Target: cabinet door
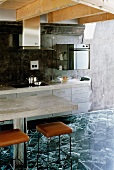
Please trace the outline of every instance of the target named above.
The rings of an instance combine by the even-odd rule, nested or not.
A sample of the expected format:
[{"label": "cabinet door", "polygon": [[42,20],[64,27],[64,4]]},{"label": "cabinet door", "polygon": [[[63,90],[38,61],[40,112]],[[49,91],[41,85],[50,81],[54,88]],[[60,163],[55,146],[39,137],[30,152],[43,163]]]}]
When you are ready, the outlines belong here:
[{"label": "cabinet door", "polygon": [[67,48],[67,44],[58,44],[56,45],[57,57],[56,59],[57,63],[57,69],[62,70],[67,70],[68,68],[68,61]]},{"label": "cabinet door", "polygon": [[64,98],[65,99],[69,101],[71,101],[71,88],[67,89],[61,89],[53,90],[53,95]]},{"label": "cabinet door", "polygon": [[74,48],[74,45],[72,44],[57,44],[56,46],[57,56],[56,61],[57,59],[57,69],[62,70],[69,70],[72,64],[73,63],[69,60],[71,60],[69,54],[69,48]]},{"label": "cabinet door", "polygon": [[78,51],[74,52],[74,56],[76,57],[76,61],[75,66],[74,64],[75,69],[89,69],[90,67],[90,54],[89,50],[87,51]]},{"label": "cabinet door", "polygon": [[[71,88],[67,89],[57,89],[53,90],[53,95],[64,98],[65,99],[69,101],[71,101]],[[54,114],[53,116],[57,117],[55,116],[60,116],[69,115],[73,113],[70,111],[66,111],[68,112],[63,112]]]},{"label": "cabinet door", "polygon": [[81,103],[89,101],[90,93],[91,92],[87,92],[85,93],[76,93],[72,95],[72,102],[77,103]]},{"label": "cabinet door", "polygon": [[78,110],[76,110],[72,111],[72,114],[79,113],[86,113],[90,110],[91,104],[91,102],[85,102],[83,103],[78,103]]},{"label": "cabinet door", "polygon": [[91,86],[82,86],[78,87],[73,87],[72,90],[72,96],[73,94],[84,93],[89,93],[87,92],[91,91]]},{"label": "cabinet door", "polygon": [[84,87],[80,87],[72,88],[72,101],[73,103],[78,105],[78,110],[72,111],[73,115],[75,113],[85,113],[89,111],[90,110],[91,102],[89,100],[91,92],[91,90],[90,86],[82,86]]}]

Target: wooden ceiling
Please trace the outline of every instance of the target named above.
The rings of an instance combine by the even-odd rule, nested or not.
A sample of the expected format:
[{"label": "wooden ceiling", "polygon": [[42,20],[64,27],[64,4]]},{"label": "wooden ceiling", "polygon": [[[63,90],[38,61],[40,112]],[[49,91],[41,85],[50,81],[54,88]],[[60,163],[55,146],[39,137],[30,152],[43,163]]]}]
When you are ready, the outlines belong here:
[{"label": "wooden ceiling", "polygon": [[16,20],[19,21],[25,20],[31,18],[45,14],[47,14],[48,19],[48,23],[53,23],[66,20],[73,19],[77,19],[79,24],[83,24],[88,23],[102,21],[114,19],[114,0],[0,0],[0,8],[3,9],[15,9],[16,11]]},{"label": "wooden ceiling", "polygon": [[7,9],[18,9],[24,6],[26,6],[26,5],[31,3],[35,1],[36,0],[0,0],[0,8]]}]

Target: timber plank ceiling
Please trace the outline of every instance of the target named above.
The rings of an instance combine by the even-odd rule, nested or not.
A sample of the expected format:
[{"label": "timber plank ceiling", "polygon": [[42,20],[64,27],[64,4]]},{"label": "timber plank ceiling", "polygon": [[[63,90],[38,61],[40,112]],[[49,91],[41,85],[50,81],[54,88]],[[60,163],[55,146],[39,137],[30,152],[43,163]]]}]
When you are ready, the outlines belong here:
[{"label": "timber plank ceiling", "polygon": [[15,9],[16,11],[16,19],[17,21],[21,21],[38,16],[40,16],[44,14],[47,14],[48,19],[48,23],[55,23],[61,21],[72,19],[77,19],[79,24],[89,23],[94,22],[109,20],[114,19],[114,0],[0,0],[0,9]]}]

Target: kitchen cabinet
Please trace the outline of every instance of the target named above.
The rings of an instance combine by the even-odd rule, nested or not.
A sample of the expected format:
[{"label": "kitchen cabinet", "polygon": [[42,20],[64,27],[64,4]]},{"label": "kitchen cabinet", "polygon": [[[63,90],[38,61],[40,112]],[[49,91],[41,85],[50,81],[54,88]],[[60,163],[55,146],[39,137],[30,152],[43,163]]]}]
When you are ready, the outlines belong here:
[{"label": "kitchen cabinet", "polygon": [[69,101],[71,101],[71,88],[66,89],[68,88],[64,89],[57,89],[53,90],[53,95],[60,97],[61,97],[68,100]]},{"label": "kitchen cabinet", "polygon": [[89,111],[91,106],[91,103],[89,99],[90,99],[90,95],[92,91],[91,90],[91,86],[89,85],[85,85],[87,86],[74,87],[63,89],[61,89],[53,90],[53,95],[64,98],[65,99],[69,101],[72,101],[73,103],[78,105],[78,109],[70,112],[65,112],[55,114],[58,116],[73,114],[78,113],[85,113]]},{"label": "kitchen cabinet", "polygon": [[[71,95],[72,91],[71,88],[65,88],[63,89],[56,89],[52,91],[52,94],[56,96],[61,97],[69,101],[71,101],[72,97],[72,93]],[[58,116],[68,115],[71,114],[71,111],[67,111],[67,112],[58,113],[54,114],[55,117]]]},{"label": "kitchen cabinet", "polygon": [[90,109],[91,103],[89,99],[90,99],[91,92],[92,94],[91,87],[89,86],[82,86],[84,87],[80,87],[72,88],[72,101],[75,105],[77,102],[78,106],[78,110],[76,110],[72,111],[72,115],[74,113],[85,113],[89,111]]}]

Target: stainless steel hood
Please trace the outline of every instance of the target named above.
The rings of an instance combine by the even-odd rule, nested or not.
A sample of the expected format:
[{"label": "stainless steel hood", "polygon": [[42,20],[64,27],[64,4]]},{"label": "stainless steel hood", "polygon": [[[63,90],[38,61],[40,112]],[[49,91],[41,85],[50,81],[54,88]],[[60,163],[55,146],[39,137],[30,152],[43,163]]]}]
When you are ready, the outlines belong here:
[{"label": "stainless steel hood", "polygon": [[29,19],[23,21],[23,33],[21,39],[22,40],[21,43],[23,45],[19,46],[19,49],[17,50],[21,50],[19,51],[24,50],[44,50],[48,51],[49,50],[54,50],[51,48],[45,48],[41,47],[40,42],[40,17],[38,17],[40,16]]},{"label": "stainless steel hood", "polygon": [[38,17],[40,16],[29,19],[23,21],[23,27],[22,42],[22,46],[18,48],[20,49],[23,50],[31,49],[29,50],[35,50],[33,49],[39,50],[41,49],[40,44],[40,17]]}]

